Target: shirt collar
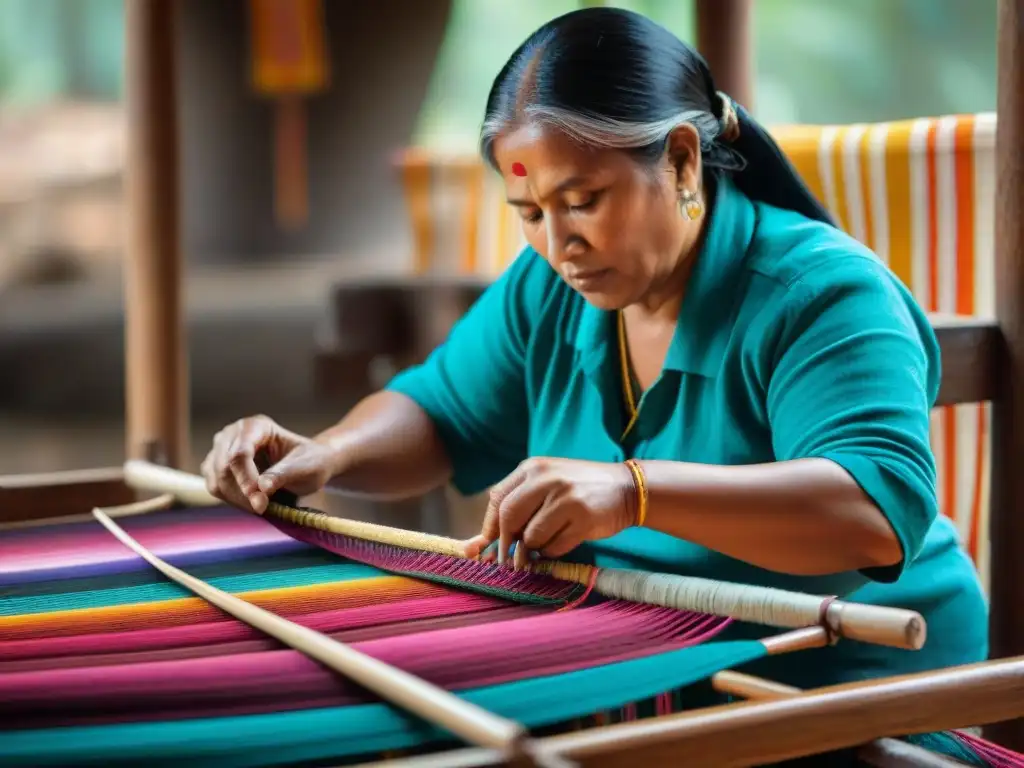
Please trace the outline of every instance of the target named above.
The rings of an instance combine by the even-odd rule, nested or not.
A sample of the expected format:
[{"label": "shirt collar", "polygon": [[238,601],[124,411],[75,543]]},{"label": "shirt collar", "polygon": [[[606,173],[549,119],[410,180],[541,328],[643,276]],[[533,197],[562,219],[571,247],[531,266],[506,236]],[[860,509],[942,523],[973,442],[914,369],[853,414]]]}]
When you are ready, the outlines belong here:
[{"label": "shirt collar", "polygon": [[[747,251],[753,238],[756,215],[753,203],[726,178],[720,176],[715,185],[714,200],[703,245],[698,254],[687,285],[675,332],[664,363],[664,369],[713,378],[717,375],[732,331],[737,300],[742,287],[741,274]],[[601,310],[585,301],[575,340],[584,369],[590,374],[606,359],[614,341],[615,332],[614,313]]]}]

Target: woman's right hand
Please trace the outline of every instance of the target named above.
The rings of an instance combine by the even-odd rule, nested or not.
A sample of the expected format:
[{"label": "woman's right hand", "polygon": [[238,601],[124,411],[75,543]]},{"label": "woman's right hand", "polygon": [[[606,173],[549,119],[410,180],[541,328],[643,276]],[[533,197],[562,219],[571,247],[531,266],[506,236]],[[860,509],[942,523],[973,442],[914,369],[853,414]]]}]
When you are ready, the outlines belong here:
[{"label": "woman's right hand", "polygon": [[333,477],[336,457],[328,446],[285,429],[267,416],[254,416],[237,421],[215,434],[212,448],[200,466],[208,491],[213,495],[234,506],[260,514],[265,512],[269,498],[276,491],[284,488],[300,496],[312,494],[324,487]]}]

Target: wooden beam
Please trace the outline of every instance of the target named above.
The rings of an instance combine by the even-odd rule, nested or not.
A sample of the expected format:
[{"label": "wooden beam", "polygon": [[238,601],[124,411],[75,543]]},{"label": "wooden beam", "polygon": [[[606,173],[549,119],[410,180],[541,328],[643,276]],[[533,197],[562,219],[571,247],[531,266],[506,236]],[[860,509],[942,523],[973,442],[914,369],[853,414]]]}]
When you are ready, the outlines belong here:
[{"label": "wooden beam", "polygon": [[[779,761],[857,747],[876,739],[962,728],[968,723],[989,723],[1024,712],[1024,657],[996,662],[992,661],[948,669],[819,688],[777,701],[733,703],[537,739],[535,743],[539,755],[555,754],[573,761],[584,768],[633,768],[639,765],[676,765],[680,755],[700,755],[700,764],[725,768],[773,764]],[[464,749],[437,755],[387,762],[395,768],[480,768],[503,764],[495,751]]]},{"label": "wooden beam", "polygon": [[125,3],[126,52],[125,89],[127,161],[126,166],[126,193],[127,245],[125,263],[127,457],[143,458],[181,468],[188,461],[188,405],[179,220],[179,157],[176,56],[176,0],[134,0]]},{"label": "wooden beam", "polygon": [[[1005,368],[1000,377],[1001,391],[993,410],[993,448],[990,515],[991,653],[994,659],[1024,653],[1024,474],[1019,464],[1024,454],[1024,263],[1024,71],[1024,0],[999,0],[997,53],[998,67],[998,98],[997,103],[995,256],[997,317],[1004,337]],[[1017,751],[1024,751],[1024,719],[988,729],[990,737]]]},{"label": "wooden beam", "polygon": [[0,526],[29,521],[51,519],[88,513],[95,506],[117,506],[135,501],[136,493],[125,485],[121,467],[50,473],[0,476]]},{"label": "wooden beam", "polygon": [[752,22],[753,0],[696,0],[696,47],[709,65],[717,87],[751,112],[754,107],[754,82],[753,27]]},{"label": "wooden beam", "polygon": [[929,316],[941,349],[942,369],[942,380],[936,404],[940,406],[965,403],[978,403],[993,400],[999,388],[999,374],[1002,357],[1002,334],[996,320],[936,314]]},{"label": "wooden beam", "polygon": [[[325,393],[349,391],[370,381],[365,368],[378,356],[391,358],[400,365],[420,360],[441,340],[453,322],[466,311],[485,289],[488,281],[456,279],[427,282],[415,277],[398,282],[384,279],[336,288],[332,296],[331,329],[318,347],[316,364],[318,391]],[[936,333],[941,350],[943,370],[937,405],[986,402],[995,398],[1002,359],[1002,334],[996,320],[952,315],[934,314],[929,316]]]},{"label": "wooden beam", "polygon": [[578,762],[583,768],[668,764],[679,754],[699,754],[706,764],[726,767],[762,765],[791,758],[854,747],[876,738],[946,730],[965,726],[966,722],[985,724],[1017,716],[1024,710],[1024,657],[823,688],[781,701],[734,704],[603,728],[599,734],[584,732],[553,737],[538,744],[542,752],[551,749]]}]

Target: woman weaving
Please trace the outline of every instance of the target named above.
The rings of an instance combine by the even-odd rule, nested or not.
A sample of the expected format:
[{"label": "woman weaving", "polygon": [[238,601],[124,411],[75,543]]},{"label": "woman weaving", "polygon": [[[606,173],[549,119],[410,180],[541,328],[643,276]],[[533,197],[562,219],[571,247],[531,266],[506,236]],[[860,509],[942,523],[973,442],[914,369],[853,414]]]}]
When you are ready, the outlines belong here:
[{"label": "woman weaving", "polygon": [[259,514],[278,489],[309,495],[328,484],[379,497],[413,496],[449,482],[467,495],[492,487],[481,533],[465,543],[468,556],[495,553],[514,567],[530,552],[553,558],[772,586],[916,610],[929,622],[929,642],[916,653],[854,643],[765,660],[756,672],[796,686],[808,687],[972,662],[987,656],[987,615],[979,582],[950,521],[938,513],[928,429],[939,381],[939,351],[927,319],[906,289],[876,256],[837,228],[811,196],[762,127],[715,89],[704,60],[670,33],[636,13],[591,8],[558,18],[535,32],[500,70],[488,100],[482,135],[482,154],[504,180],[508,200],[519,212],[529,246],[479,300],[432,355],[359,404],[337,425],[312,438],[296,435],[265,417],[244,419],[220,431],[202,467],[210,492]]}]

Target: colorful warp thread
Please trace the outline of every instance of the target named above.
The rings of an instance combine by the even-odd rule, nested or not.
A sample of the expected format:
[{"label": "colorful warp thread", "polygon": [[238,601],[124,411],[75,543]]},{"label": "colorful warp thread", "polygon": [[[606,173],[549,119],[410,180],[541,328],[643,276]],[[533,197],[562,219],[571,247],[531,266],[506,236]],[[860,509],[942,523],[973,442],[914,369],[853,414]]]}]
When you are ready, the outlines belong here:
[{"label": "colorful warp thread", "polygon": [[[261,765],[313,760],[340,760],[369,752],[443,743],[451,738],[379,701],[373,695],[170,583],[90,521],[7,532],[0,541],[0,765],[113,764],[181,759],[196,765]],[[473,593],[444,583],[395,575],[324,551],[332,543],[315,530],[295,531],[324,546],[298,540],[266,519],[227,509],[160,512],[119,522],[149,550],[215,585],[533,727],[558,727],[594,715],[607,722],[684,707],[682,690],[720,670],[763,656],[763,646],[753,642],[709,642],[729,623],[726,619],[594,597],[567,611],[585,586],[466,561],[479,590]],[[445,571],[455,559],[396,550],[389,564],[414,572]],[[351,539],[345,548],[380,558],[383,551]]]},{"label": "colorful warp thread", "polygon": [[[361,759],[385,750],[451,746],[451,736],[406,715],[348,681],[225,614],[167,580],[91,522],[7,532],[0,541],[0,766],[158,764],[175,761],[220,768]],[[226,509],[161,512],[120,521],[124,528],[157,555],[230,592],[442,686],[471,701],[540,732],[661,715],[702,703],[699,683],[722,669],[741,666],[765,655],[761,643],[715,639],[729,620],[580,594],[581,585],[445,556],[406,551]],[[959,732],[913,737],[921,745],[979,766],[1022,766],[1021,757]],[[475,581],[474,592],[451,586]],[[374,565],[423,577],[390,574]]]}]

